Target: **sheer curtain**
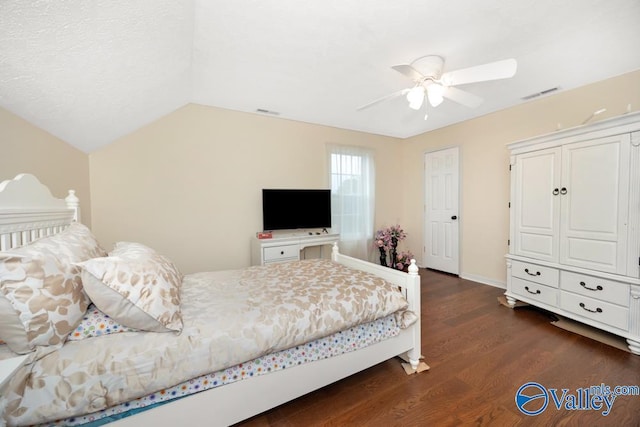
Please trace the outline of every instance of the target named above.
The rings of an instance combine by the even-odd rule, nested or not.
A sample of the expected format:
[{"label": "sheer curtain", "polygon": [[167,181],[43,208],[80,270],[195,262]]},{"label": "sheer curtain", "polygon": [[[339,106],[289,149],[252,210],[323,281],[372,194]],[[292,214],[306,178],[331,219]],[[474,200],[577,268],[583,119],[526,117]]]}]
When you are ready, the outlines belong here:
[{"label": "sheer curtain", "polygon": [[340,251],[348,255],[369,261],[372,251],[374,224],[375,195],[374,176],[375,178],[373,152],[365,148],[335,145],[327,145],[330,169],[329,175],[332,197],[332,231],[340,233]]}]

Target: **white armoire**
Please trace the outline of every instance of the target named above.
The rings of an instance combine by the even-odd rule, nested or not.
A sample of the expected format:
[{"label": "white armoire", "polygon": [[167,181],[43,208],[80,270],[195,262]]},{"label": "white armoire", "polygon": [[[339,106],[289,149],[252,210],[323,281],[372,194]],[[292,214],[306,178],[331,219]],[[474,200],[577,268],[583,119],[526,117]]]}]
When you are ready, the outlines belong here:
[{"label": "white armoire", "polygon": [[509,253],[507,257],[507,302],[513,306],[519,300],[626,338],[631,353],[640,354],[640,113],[629,114],[509,144],[511,184]]}]

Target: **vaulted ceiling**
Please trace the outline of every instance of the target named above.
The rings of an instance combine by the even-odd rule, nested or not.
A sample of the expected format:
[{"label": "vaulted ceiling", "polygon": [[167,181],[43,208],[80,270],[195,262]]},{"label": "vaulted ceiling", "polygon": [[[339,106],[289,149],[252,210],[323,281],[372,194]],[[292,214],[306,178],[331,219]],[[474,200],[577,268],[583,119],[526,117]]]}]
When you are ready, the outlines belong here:
[{"label": "vaulted ceiling", "polygon": [[[330,126],[404,138],[525,102],[522,98],[554,88],[564,91],[640,68],[640,0],[326,0],[322,1],[270,0],[88,0],[43,1],[4,0],[0,2],[0,105],[87,153],[97,149],[189,103],[195,103]],[[485,99],[478,108],[467,108],[449,100],[429,111],[429,120],[424,120],[425,111],[412,111],[402,95],[359,112],[356,108],[412,85],[408,79],[390,67],[433,54],[445,57],[445,72],[512,57],[518,61],[518,72],[512,79],[466,84],[463,89]]]}]

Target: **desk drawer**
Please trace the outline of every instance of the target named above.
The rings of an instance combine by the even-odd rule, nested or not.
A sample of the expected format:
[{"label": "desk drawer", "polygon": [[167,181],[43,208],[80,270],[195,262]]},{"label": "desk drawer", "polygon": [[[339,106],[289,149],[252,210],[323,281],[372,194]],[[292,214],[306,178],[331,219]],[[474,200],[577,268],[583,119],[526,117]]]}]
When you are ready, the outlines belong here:
[{"label": "desk drawer", "polygon": [[567,271],[562,271],[560,277],[561,288],[567,291],[589,297],[619,305],[629,308],[629,302],[630,288],[628,284],[605,279]]},{"label": "desk drawer", "polygon": [[512,277],[511,282],[513,293],[520,295],[529,299],[541,302],[556,308],[558,303],[557,299],[558,293],[558,289],[529,281],[520,279],[516,277]]},{"label": "desk drawer", "polygon": [[529,281],[557,288],[559,285],[559,271],[556,269],[526,262],[514,261],[512,263],[512,276],[514,276]]},{"label": "desk drawer", "polygon": [[629,318],[629,309],[603,301],[564,291],[560,295],[560,307],[565,310],[583,317],[627,331]]},{"label": "desk drawer", "polygon": [[300,255],[299,249],[299,245],[285,245],[279,246],[267,247],[263,249],[263,257],[265,263],[272,262],[276,262],[292,260],[298,260]]}]

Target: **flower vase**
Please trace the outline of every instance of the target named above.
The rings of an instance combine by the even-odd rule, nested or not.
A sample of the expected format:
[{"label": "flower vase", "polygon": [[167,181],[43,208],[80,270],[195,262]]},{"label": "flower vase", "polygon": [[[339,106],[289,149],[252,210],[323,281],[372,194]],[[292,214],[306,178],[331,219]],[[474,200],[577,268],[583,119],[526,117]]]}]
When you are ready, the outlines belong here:
[{"label": "flower vase", "polygon": [[397,258],[397,246],[398,242],[397,238],[393,237],[391,240],[391,246],[389,255],[390,257],[390,263],[392,268],[396,268]]},{"label": "flower vase", "polygon": [[387,266],[387,258],[386,253],[383,247],[379,247],[380,255],[380,265],[383,266]]}]

